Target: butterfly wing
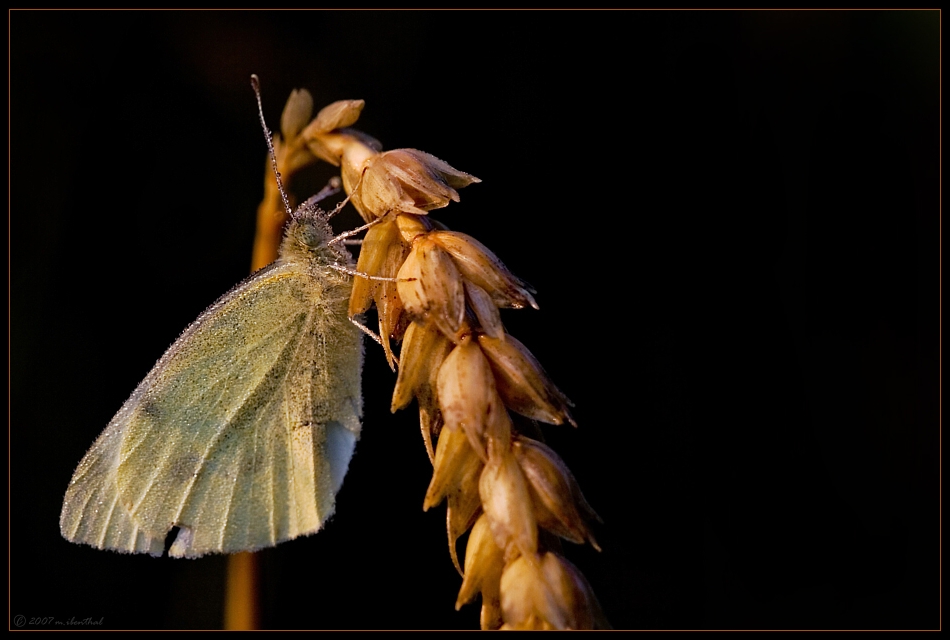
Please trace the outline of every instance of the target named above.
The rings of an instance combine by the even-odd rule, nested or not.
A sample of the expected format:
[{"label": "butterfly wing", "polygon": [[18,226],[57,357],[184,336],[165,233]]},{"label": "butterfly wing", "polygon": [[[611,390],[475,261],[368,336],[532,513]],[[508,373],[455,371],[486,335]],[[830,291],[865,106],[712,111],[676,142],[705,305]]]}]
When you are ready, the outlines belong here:
[{"label": "butterfly wing", "polygon": [[121,551],[160,553],[167,533],[176,526],[181,528],[170,555],[195,557],[211,552],[231,552],[261,548],[317,531],[330,514],[360,430],[362,339],[345,314],[351,283],[334,273],[314,275],[315,263],[291,259],[262,270],[221,298],[185,331],[142,382],[80,464],[68,489],[60,525],[66,539]]},{"label": "butterfly wing", "polygon": [[136,553],[148,553],[154,556],[160,556],[164,548],[164,536],[151,535],[141,528],[119,501],[116,479],[117,462],[121,444],[123,425],[114,420],[100,436],[80,463],[68,488],[60,520],[61,532],[68,540],[89,544],[97,548]]}]

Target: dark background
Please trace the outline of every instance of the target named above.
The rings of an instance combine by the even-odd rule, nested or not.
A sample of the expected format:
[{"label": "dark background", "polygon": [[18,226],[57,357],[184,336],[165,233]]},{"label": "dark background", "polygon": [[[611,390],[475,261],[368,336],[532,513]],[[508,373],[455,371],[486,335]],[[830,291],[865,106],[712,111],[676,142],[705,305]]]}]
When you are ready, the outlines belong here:
[{"label": "dark background", "polygon": [[[266,117],[274,129],[290,90],[308,87],[318,107],[345,97],[367,100],[358,126],[392,148],[419,147],[484,180],[435,217],[480,239],[537,290],[541,311],[504,312],[506,327],[532,350],[575,405],[579,428],[544,427],[548,442],[563,456],[605,524],[596,529],[603,553],[567,544],[566,554],[587,575],[615,628],[936,628],[939,624],[939,12],[26,12],[11,13],[11,353],[10,616],[104,619],[105,628],[212,628],[220,625],[224,559],[176,560],[118,555],[67,543],[57,531],[62,497],[75,465],[141,378],[190,321],[248,272],[256,206],[262,194],[266,153],[248,77],[261,76]],[[367,344],[365,428],[333,518],[320,534],[264,551],[264,625],[275,628],[477,628],[478,605],[453,610],[460,579],[448,561],[443,508],[421,512],[430,473],[413,409],[388,414],[393,378],[378,347]],[[317,187],[332,174],[323,166],[311,178]]]}]

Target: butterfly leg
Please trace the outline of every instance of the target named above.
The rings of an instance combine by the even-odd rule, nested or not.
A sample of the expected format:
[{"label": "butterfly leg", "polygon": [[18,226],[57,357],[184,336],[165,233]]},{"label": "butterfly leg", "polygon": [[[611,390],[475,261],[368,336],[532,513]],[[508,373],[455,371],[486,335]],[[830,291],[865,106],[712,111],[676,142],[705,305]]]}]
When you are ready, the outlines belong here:
[{"label": "butterfly leg", "polygon": [[375,218],[373,221],[351,230],[340,234],[326,243],[329,245],[339,242],[370,228],[381,222],[385,218]]},{"label": "butterfly leg", "polygon": [[364,333],[370,337],[376,342],[382,346],[382,341],[379,335],[378,335],[370,329],[354,318],[349,318],[350,322],[352,323]]},{"label": "butterfly leg", "polygon": [[370,275],[345,266],[333,263],[328,263],[327,266],[337,271],[353,276],[375,281],[396,282],[404,282],[415,281],[417,278],[398,278],[379,276],[372,276]]}]

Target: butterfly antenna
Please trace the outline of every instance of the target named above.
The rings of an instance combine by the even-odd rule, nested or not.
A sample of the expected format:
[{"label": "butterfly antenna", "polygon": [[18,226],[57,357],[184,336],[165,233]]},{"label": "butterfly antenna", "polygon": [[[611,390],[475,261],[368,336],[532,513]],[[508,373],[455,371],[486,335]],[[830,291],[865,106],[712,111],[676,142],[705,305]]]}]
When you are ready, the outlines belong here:
[{"label": "butterfly antenna", "polygon": [[293,214],[289,201],[289,199],[284,188],[279,170],[275,151],[272,140],[272,133],[267,127],[263,112],[259,80],[257,74],[251,74],[251,84],[256,96],[260,121],[265,134],[266,141],[273,167],[279,191],[286,211],[289,217]]}]

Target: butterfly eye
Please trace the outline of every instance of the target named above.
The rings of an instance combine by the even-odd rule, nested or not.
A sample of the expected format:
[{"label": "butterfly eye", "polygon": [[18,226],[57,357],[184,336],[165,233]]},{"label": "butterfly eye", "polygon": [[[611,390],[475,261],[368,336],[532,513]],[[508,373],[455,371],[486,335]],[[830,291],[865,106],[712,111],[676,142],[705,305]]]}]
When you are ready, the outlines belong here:
[{"label": "butterfly eye", "polygon": [[298,224],[294,235],[301,244],[309,248],[318,248],[327,244],[328,238],[325,232],[316,225],[310,224]]}]

